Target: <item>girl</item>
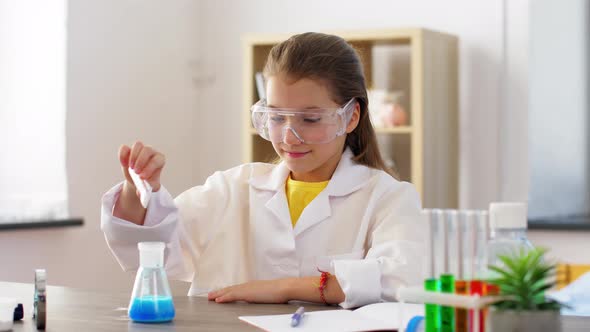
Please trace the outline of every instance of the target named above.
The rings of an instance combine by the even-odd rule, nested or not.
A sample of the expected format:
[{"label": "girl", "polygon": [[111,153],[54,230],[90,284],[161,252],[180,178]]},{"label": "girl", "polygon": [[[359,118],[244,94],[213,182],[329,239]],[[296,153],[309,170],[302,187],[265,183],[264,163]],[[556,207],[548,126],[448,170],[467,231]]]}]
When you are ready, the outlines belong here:
[{"label": "girl", "polygon": [[[377,146],[375,133],[368,116],[368,102],[364,76],[359,56],[351,46],[339,37],[317,33],[307,33],[294,36],[272,48],[264,70],[267,83],[267,100],[262,100],[251,108],[253,125],[261,136],[270,141],[281,160],[280,164],[251,163],[213,174],[204,184],[187,190],[174,200],[160,183],[160,176],[165,164],[164,154],[138,141],[131,147],[123,145],[118,152],[125,180],[103,196],[101,228],[114,255],[125,271],[138,268],[137,241],[164,241],[168,247],[165,266],[169,277],[192,282],[189,295],[208,294],[208,298],[217,302],[244,301],[262,303],[280,303],[297,300],[338,304],[345,308],[394,299],[397,286],[421,282],[421,230],[414,222],[420,208],[419,198],[412,184],[397,181],[387,172]],[[128,166],[150,183],[154,191],[147,210],[142,207],[128,172]]]}]

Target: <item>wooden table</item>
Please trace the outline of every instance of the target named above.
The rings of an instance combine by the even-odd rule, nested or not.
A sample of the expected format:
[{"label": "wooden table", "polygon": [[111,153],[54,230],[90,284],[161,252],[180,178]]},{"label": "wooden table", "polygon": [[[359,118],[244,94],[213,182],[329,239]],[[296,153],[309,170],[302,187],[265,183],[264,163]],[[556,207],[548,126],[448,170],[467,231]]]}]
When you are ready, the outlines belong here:
[{"label": "wooden table", "polygon": [[[129,301],[130,293],[107,293],[53,286],[48,286],[48,299],[47,332],[58,331],[62,332],[75,331],[191,331],[258,331],[257,329],[239,320],[237,316],[250,315],[281,314],[293,313],[297,309],[297,304],[286,304],[272,305],[239,303],[225,304],[218,304],[201,297],[189,297],[182,295],[174,296],[176,316],[172,323],[162,324],[140,324],[131,322],[127,316],[127,308]],[[33,284],[0,282],[0,297],[15,297],[19,303],[23,303],[25,310],[25,317],[21,322],[16,322],[13,331],[36,331],[35,325],[31,313],[33,293]],[[563,317],[563,332],[590,331],[590,317]],[[171,282],[173,294],[185,294],[187,283]],[[318,310],[334,309],[338,307],[330,307],[306,304],[306,310],[311,311]]]},{"label": "wooden table", "polygon": [[[127,308],[130,298],[131,290],[127,293],[106,293],[54,286],[49,286],[47,296],[47,332],[57,331],[61,332],[76,331],[177,331],[261,331],[239,320],[237,316],[250,315],[281,314],[293,313],[297,308],[297,304],[280,304],[274,305],[238,303],[222,304],[211,302],[202,297],[190,297],[183,295],[174,296],[176,316],[173,322],[164,324],[141,324],[131,322],[127,315]],[[13,331],[36,331],[36,327],[32,317],[32,308],[34,288],[32,284],[0,282],[0,297],[12,297],[17,299],[18,303],[23,303],[25,311],[25,317],[21,322],[16,322]],[[171,282],[172,294],[181,294],[179,289],[188,288],[187,284]],[[321,310],[338,308],[319,305],[305,304],[306,310]]]}]

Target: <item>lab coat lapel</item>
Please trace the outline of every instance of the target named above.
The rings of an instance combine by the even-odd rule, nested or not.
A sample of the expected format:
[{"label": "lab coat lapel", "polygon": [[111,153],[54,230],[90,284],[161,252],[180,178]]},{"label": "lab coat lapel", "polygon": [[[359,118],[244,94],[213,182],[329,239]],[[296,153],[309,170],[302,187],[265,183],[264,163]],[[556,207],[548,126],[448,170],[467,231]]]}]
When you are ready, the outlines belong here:
[{"label": "lab coat lapel", "polygon": [[289,170],[284,163],[280,163],[268,174],[261,175],[250,179],[250,185],[259,190],[269,191],[274,192],[273,196],[265,203],[265,207],[273,213],[282,223],[291,224],[291,221],[288,204],[285,191],[285,183],[290,171]]},{"label": "lab coat lapel", "polygon": [[270,210],[275,216],[281,220],[281,223],[286,223],[291,224],[291,219],[289,211],[288,203],[286,197],[285,190],[278,189],[275,193],[271,199],[265,204],[266,208]]},{"label": "lab coat lapel", "polygon": [[309,228],[319,223],[327,218],[331,216],[331,208],[328,193],[324,189],[320,194],[313,199],[305,208],[300,216],[294,228],[295,236],[297,236],[304,231]]},{"label": "lab coat lapel", "polygon": [[[368,167],[356,163],[353,159],[353,153],[348,147],[344,152],[338,165],[327,187],[305,208],[296,224],[294,231],[296,236],[301,233],[331,216],[332,214],[330,202],[331,197],[345,196],[361,188],[366,185],[370,177],[370,172]],[[284,224],[291,224],[291,220],[285,190],[285,183],[290,171],[287,167],[284,162],[273,168],[271,172],[251,178],[249,182],[251,186],[259,190],[272,191],[274,192],[273,196],[265,203],[265,207],[270,211]]]},{"label": "lab coat lapel", "polygon": [[295,226],[294,231],[296,236],[326,219],[332,215],[330,197],[345,196],[361,188],[368,182],[370,175],[369,169],[366,166],[357,164],[353,159],[353,153],[347,148],[343,154],[339,163],[327,187],[305,208]]}]

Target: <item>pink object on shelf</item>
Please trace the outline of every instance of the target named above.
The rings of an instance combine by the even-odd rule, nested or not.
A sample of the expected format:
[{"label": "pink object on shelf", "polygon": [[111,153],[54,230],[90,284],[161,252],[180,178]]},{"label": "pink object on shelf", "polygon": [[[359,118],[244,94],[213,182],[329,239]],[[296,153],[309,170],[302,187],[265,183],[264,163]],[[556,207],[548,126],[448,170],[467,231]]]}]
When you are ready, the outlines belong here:
[{"label": "pink object on shelf", "polygon": [[403,126],[408,124],[408,117],[407,113],[403,107],[399,104],[395,103],[389,103],[384,105],[382,115],[382,120],[385,126],[390,127],[399,126]]}]

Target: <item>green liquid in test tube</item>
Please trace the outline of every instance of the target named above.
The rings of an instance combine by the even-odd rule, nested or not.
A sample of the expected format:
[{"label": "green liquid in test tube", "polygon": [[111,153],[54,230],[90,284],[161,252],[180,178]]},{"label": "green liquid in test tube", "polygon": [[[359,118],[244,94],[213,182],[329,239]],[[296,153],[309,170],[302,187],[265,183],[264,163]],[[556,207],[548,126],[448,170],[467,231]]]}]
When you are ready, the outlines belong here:
[{"label": "green liquid in test tube", "polygon": [[[455,332],[455,308],[450,306],[441,306],[440,312],[441,322],[441,332]],[[453,294],[455,291],[455,277],[451,274],[444,274],[440,276],[440,285],[442,293],[449,293]]]},{"label": "green liquid in test tube", "polygon": [[[426,332],[440,332],[440,306],[435,304],[425,304],[425,320]],[[439,280],[434,278],[430,278],[425,280],[424,287],[426,291],[431,291],[436,292],[440,291],[440,285]]]}]

